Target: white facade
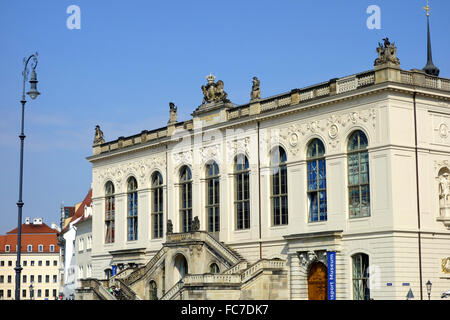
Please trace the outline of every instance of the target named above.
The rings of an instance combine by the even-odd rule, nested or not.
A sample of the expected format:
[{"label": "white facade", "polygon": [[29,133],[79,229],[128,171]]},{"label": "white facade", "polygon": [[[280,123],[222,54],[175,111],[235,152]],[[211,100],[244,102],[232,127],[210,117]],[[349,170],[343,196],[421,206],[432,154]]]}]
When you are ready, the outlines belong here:
[{"label": "white facade", "polygon": [[63,235],[65,242],[64,286],[63,293],[65,299],[75,299],[75,290],[79,285],[78,280],[91,277],[92,275],[91,271],[92,269],[90,253],[92,246],[92,233],[91,225],[92,207],[84,206],[84,215],[77,218],[69,224],[67,231]]},{"label": "white facade", "polygon": [[[93,164],[92,277],[105,279],[105,272],[113,265],[132,263],[143,266],[160,249],[166,238],[152,239],[152,174],[159,170],[164,182],[164,236],[167,220],[173,221],[173,232],[181,232],[179,169],[188,164],[192,173],[192,217],[198,216],[201,231],[207,228],[205,165],[213,159],[218,165],[220,172],[220,226],[219,239],[251,263],[263,258],[280,258],[286,260],[286,268],[289,272],[289,295],[291,299],[308,299],[307,277],[311,254],[325,265],[327,252],[336,251],[336,299],[354,299],[352,256],[362,253],[368,256],[370,269],[370,299],[405,299],[410,288],[416,299],[420,299],[421,281],[423,298],[427,298],[425,282],[429,280],[433,283],[431,299],[440,299],[442,293],[450,289],[450,272],[442,264],[450,255],[450,231],[448,227],[450,216],[446,216],[440,200],[439,175],[450,168],[450,80],[428,76],[418,71],[407,72],[388,64],[371,71],[265,99],[252,101],[248,104],[231,108],[217,108],[195,113],[192,121],[174,124],[155,132],[147,132],[94,146],[94,155],[88,158]],[[370,216],[349,218],[349,136],[359,129],[367,136],[370,198]],[[320,139],[325,147],[327,214],[326,221],[310,222],[307,179],[307,147],[314,138]],[[288,224],[273,226],[271,195],[271,150],[280,145],[287,154]],[[236,230],[234,158],[244,153],[250,164],[250,229]],[[138,240],[127,241],[127,180],[133,176],[138,182]],[[105,243],[105,185],[109,180],[114,184],[115,212],[115,238],[113,243]]]}]

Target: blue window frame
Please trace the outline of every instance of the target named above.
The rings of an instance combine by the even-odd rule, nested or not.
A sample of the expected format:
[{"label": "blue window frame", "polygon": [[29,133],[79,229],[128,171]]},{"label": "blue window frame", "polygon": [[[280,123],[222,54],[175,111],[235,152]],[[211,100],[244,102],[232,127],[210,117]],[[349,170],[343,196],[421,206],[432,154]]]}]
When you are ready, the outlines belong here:
[{"label": "blue window frame", "polygon": [[327,206],[326,183],[326,163],[324,155],[325,153],[325,149],[322,141],[316,138],[309,143],[307,153],[307,188],[308,200],[309,222],[327,221]]}]

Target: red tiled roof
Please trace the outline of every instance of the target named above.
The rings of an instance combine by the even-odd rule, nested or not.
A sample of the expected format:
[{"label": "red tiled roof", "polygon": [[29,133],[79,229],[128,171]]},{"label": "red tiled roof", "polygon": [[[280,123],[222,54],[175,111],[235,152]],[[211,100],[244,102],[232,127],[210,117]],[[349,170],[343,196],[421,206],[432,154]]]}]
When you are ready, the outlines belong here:
[{"label": "red tiled roof", "polygon": [[[58,231],[51,228],[49,226],[44,223],[40,224],[35,224],[29,223],[31,224],[22,224],[21,231],[22,235],[25,234],[32,234],[41,233],[39,234],[46,233],[51,233],[56,234]],[[10,234],[17,234],[18,232],[18,228],[16,228],[6,233],[9,235]]]},{"label": "red tiled roof", "polygon": [[[38,253],[38,246],[43,244],[43,250],[41,253],[50,253],[50,245],[54,245],[54,252],[59,252],[59,246],[57,242],[57,232],[58,231],[48,228],[54,232],[50,233],[46,232],[48,230],[44,228],[42,230],[46,231],[42,233],[36,232],[32,233],[28,233],[22,234],[21,241],[21,253],[28,253],[27,249],[28,245],[32,245],[32,253]],[[0,235],[0,253],[16,253],[17,239],[17,234],[11,233],[11,232],[6,235]],[[8,252],[5,251],[5,246],[10,245],[10,251]]]}]

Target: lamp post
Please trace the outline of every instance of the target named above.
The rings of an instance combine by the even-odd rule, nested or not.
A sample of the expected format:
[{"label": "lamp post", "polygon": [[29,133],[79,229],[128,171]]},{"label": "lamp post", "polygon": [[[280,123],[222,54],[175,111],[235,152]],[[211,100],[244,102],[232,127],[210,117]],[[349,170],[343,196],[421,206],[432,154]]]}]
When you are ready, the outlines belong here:
[{"label": "lamp post", "polygon": [[14,269],[16,273],[15,290],[15,300],[20,300],[20,280],[21,272],[22,268],[20,264],[21,250],[21,237],[22,215],[22,208],[24,204],[22,200],[23,169],[23,155],[25,134],[24,133],[24,112],[26,100],[25,99],[25,84],[28,74],[28,64],[32,59],[32,68],[30,80],[30,90],[26,93],[34,100],[40,94],[37,90],[37,76],[35,70],[38,62],[37,57],[37,53],[31,55],[26,59],[24,59],[24,70],[22,74],[23,76],[23,89],[21,102],[22,106],[21,133],[19,136],[21,142],[20,145],[20,165],[19,188],[19,199],[17,203],[18,209],[18,223],[17,246],[17,255],[16,266]]},{"label": "lamp post", "polygon": [[432,284],[429,279],[426,284],[428,297],[428,300],[430,300],[430,299]]}]

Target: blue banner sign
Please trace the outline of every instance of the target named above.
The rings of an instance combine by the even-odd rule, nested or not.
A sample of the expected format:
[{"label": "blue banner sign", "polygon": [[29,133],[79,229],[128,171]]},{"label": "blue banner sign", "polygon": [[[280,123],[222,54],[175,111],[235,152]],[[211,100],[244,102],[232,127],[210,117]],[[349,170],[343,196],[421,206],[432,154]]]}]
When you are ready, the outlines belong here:
[{"label": "blue banner sign", "polygon": [[117,266],[115,265],[113,265],[112,268],[111,276],[114,276],[117,272]]},{"label": "blue banner sign", "polygon": [[336,252],[330,251],[331,252],[327,252],[328,272],[328,300],[336,300]]}]

